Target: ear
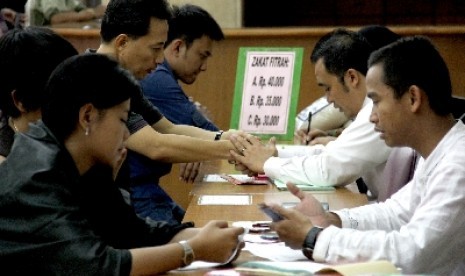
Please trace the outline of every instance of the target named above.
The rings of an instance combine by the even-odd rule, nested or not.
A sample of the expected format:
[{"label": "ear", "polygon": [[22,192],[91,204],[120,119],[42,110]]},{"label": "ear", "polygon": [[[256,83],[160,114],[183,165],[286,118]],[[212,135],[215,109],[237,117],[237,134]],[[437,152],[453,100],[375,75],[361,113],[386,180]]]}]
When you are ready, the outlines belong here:
[{"label": "ear", "polygon": [[85,132],[89,129],[91,124],[95,119],[97,115],[97,109],[90,103],[89,103],[82,106],[79,111],[79,119],[78,125],[79,123],[79,128],[83,130]]},{"label": "ear", "polygon": [[115,39],[115,47],[118,51],[122,51],[126,46],[129,41],[129,37],[125,34],[119,34]]},{"label": "ear", "polygon": [[11,97],[16,108],[22,113],[26,113],[27,111],[23,104],[18,98],[16,90],[13,90],[11,93]]},{"label": "ear", "polygon": [[414,113],[418,112],[421,106],[424,102],[424,95],[422,91],[419,87],[415,85],[411,85],[408,90],[407,93],[407,100],[410,107],[411,112]]},{"label": "ear", "polygon": [[357,70],[353,69],[348,69],[345,74],[344,78],[346,82],[346,84],[352,86],[352,87],[356,87],[359,84],[360,80],[359,73]]},{"label": "ear", "polygon": [[178,56],[185,51],[186,47],[186,43],[181,39],[176,39],[171,42],[170,47],[172,47],[172,50],[175,56]]}]

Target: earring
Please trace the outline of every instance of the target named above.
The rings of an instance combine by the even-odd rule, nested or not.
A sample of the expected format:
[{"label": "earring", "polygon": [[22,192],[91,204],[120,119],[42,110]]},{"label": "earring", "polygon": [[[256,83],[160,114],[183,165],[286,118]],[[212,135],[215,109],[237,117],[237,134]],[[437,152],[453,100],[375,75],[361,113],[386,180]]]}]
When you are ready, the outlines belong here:
[{"label": "earring", "polygon": [[87,126],[85,130],[85,136],[88,136],[89,134],[89,127]]}]

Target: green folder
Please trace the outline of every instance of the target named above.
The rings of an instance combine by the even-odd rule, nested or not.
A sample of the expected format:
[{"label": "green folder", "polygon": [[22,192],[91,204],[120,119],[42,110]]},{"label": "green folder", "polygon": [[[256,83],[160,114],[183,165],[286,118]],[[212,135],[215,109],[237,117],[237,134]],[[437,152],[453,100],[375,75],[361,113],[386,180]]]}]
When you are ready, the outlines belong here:
[{"label": "green folder", "polygon": [[[334,191],[335,189],[335,187],[331,186],[322,186],[308,185],[298,184],[297,187],[304,191]],[[286,183],[278,179],[273,179],[273,182],[276,187],[281,191],[286,191],[288,190],[286,184]]]}]

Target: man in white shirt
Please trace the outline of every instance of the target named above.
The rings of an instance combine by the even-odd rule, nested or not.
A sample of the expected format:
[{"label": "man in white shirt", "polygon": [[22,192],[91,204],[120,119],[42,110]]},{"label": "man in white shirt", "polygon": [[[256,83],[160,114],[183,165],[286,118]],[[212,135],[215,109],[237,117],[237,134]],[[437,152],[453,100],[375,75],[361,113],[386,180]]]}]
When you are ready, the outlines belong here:
[{"label": "man in white shirt", "polygon": [[391,149],[384,142],[380,140],[369,120],[372,103],[366,96],[365,76],[367,69],[367,60],[372,50],[371,46],[361,34],[343,29],[338,29],[320,38],[312,53],[311,60],[315,67],[315,74],[318,85],[325,90],[327,100],[349,117],[355,119],[353,123],[343,131],[335,141],[330,142],[325,146],[319,145],[311,146],[293,147],[289,150],[278,150],[272,138],[268,144],[264,145],[256,138],[251,135],[242,136],[238,135],[232,135],[231,140],[242,154],[231,153],[237,162],[236,169],[243,171],[258,173],[264,173],[269,177],[299,184],[326,186],[346,185],[353,182],[363,176],[366,184],[374,197],[378,194],[377,180],[381,174]]},{"label": "man in white shirt", "polygon": [[389,260],[408,274],[423,273],[437,275],[465,275],[465,125],[460,121],[456,122],[450,111],[452,88],[447,66],[434,46],[427,38],[420,36],[405,38],[373,53],[370,58],[367,79],[368,97],[374,101],[370,119],[381,138],[387,145],[396,147],[405,146],[413,148],[424,158],[424,162],[416,171],[413,179],[385,202],[332,212],[325,212],[318,201],[313,196],[304,193],[291,184],[287,186],[301,201],[294,211],[273,204],[271,208],[281,214],[285,219],[271,225],[283,241],[292,248],[302,248],[306,256],[320,262],[334,263],[379,260]]}]

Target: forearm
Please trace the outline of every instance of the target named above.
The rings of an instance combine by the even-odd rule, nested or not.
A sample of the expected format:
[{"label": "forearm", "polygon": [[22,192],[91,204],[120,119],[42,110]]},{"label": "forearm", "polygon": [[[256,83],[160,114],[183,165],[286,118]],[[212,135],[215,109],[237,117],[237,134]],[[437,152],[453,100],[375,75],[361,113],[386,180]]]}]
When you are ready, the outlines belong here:
[{"label": "forearm", "polygon": [[193,162],[218,159],[226,159],[230,156],[229,151],[234,148],[231,142],[226,140],[214,141],[213,137],[207,140],[195,138],[183,135],[167,134],[161,134],[157,132],[150,127],[146,126],[130,136],[127,142],[127,148],[151,159],[156,160],[173,163]]},{"label": "forearm", "polygon": [[77,12],[73,11],[65,12],[60,12],[53,15],[50,20],[51,24],[56,24],[68,22],[75,22],[91,20],[95,18],[96,18],[96,16],[95,11],[94,13],[92,9],[87,9]]},{"label": "forearm", "polygon": [[181,245],[176,243],[172,243],[167,245],[155,247],[150,247],[134,249],[130,250],[132,257],[132,264],[131,271],[130,275],[154,275],[174,269],[181,267],[183,263],[182,259],[184,253]]},{"label": "forearm", "polygon": [[197,127],[186,125],[179,125],[173,124],[168,128],[170,129],[164,129],[159,132],[173,134],[184,135],[197,138],[209,140],[214,140],[216,133],[217,132],[202,129]]}]

